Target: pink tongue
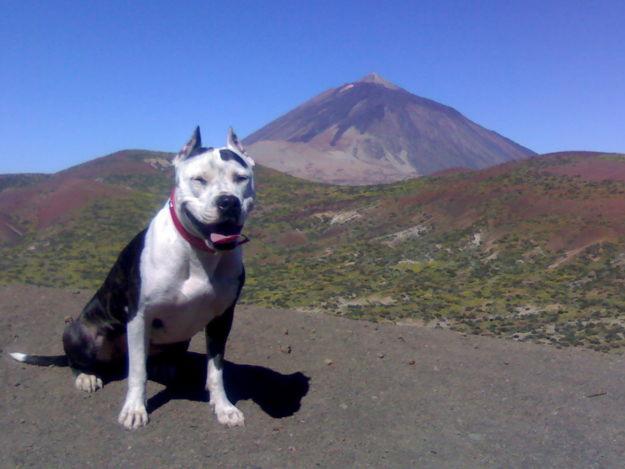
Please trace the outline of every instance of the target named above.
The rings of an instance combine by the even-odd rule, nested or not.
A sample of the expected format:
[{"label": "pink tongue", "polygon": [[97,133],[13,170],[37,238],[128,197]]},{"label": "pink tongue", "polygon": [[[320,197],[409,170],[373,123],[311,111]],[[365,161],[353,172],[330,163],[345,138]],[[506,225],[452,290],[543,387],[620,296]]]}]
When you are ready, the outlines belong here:
[{"label": "pink tongue", "polygon": [[231,235],[224,235],[216,233],[211,233],[210,238],[211,242],[214,244],[223,244],[230,243],[238,241],[241,236],[237,234]]}]

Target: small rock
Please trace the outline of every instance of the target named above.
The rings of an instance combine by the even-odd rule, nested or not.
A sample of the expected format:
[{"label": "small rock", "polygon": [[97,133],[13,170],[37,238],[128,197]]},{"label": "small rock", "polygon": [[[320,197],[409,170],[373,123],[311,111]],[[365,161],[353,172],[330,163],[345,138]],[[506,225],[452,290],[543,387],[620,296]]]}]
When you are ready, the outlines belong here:
[{"label": "small rock", "polygon": [[287,346],[281,346],[280,349],[281,352],[286,354],[290,354],[292,351],[292,347],[289,345],[285,345]]},{"label": "small rock", "polygon": [[289,331],[288,329],[284,329],[284,335],[289,335]]},{"label": "small rock", "polygon": [[65,324],[69,324],[69,323],[73,322],[73,318],[70,316],[65,316],[64,318],[64,322]]},{"label": "small rock", "polygon": [[415,365],[416,363],[417,362],[413,359],[408,361],[408,365]]},{"label": "small rock", "polygon": [[383,353],[379,353],[377,354],[378,358],[380,358],[381,359],[385,357],[385,354]]},{"label": "small rock", "polygon": [[346,410],[348,408],[347,404],[343,403],[342,402],[339,406],[341,409]]},{"label": "small rock", "polygon": [[332,359],[325,359],[324,362],[327,366],[333,365],[334,363]]}]

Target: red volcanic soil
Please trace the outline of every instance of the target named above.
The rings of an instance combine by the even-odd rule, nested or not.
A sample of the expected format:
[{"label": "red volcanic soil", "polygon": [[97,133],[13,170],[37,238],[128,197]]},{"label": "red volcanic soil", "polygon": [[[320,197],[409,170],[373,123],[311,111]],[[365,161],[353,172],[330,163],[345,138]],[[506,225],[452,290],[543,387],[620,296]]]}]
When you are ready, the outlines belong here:
[{"label": "red volcanic soil", "polygon": [[[158,169],[142,160],[146,155],[147,151],[137,150],[125,150],[114,153],[110,155],[98,158],[57,173],[60,176],[68,176],[80,178],[97,178],[115,175],[152,174],[158,172]],[[166,153],[156,152],[150,152],[154,154],[154,158],[159,158],[168,159],[171,155]]]},{"label": "red volcanic soil", "polygon": [[85,206],[95,199],[101,197],[114,197],[126,194],[129,191],[118,187],[112,187],[97,181],[85,179],[58,177],[54,177],[39,184],[22,188],[11,188],[0,193],[0,215],[34,223],[37,228],[46,228],[58,222],[64,221],[70,218],[74,211]]},{"label": "red volcanic soil", "polygon": [[441,177],[450,176],[458,174],[465,174],[474,172],[475,170],[470,168],[462,167],[454,167],[435,172],[429,175],[431,177]]},{"label": "red volcanic soil", "polygon": [[544,171],[552,174],[573,177],[579,177],[585,180],[598,182],[610,180],[617,181],[625,181],[625,160],[621,161],[615,160],[602,160],[599,165],[595,159],[588,158],[571,164],[564,164],[561,166],[557,166],[544,169]]},{"label": "red volcanic soil", "polygon": [[582,249],[597,243],[615,241],[618,239],[619,235],[624,235],[623,230],[619,233],[615,228],[596,226],[586,226],[580,229],[570,230],[565,228],[554,234],[548,245],[549,248],[555,251],[562,249],[569,250]]},{"label": "red volcanic soil", "polygon": [[10,219],[4,214],[0,213],[0,242],[13,242],[19,239],[22,235],[20,230],[16,228]]},{"label": "red volcanic soil", "polygon": [[15,228],[20,230],[23,223],[31,224],[39,230],[70,219],[75,212],[98,198],[107,198],[124,196],[131,190],[105,184],[100,178],[117,175],[151,174],[159,171],[158,165],[151,165],[143,160],[147,157],[166,160],[171,156],[167,153],[127,150],[93,160],[57,173],[37,183],[24,186],[9,187],[0,192],[0,241],[12,241],[16,237]]},{"label": "red volcanic soil", "polygon": [[[488,237],[490,241],[510,233],[531,232],[545,239],[550,249],[557,250],[562,249],[571,250],[597,243],[617,240],[625,235],[625,198],[604,189],[596,191],[590,187],[583,189],[582,181],[625,181],[625,158],[603,158],[601,153],[567,153],[534,158],[521,162],[512,162],[470,173],[466,177],[432,180],[424,189],[393,200],[382,201],[375,213],[379,217],[404,216],[411,211],[430,215],[432,225],[438,231],[466,228],[480,221],[488,223]],[[545,172],[570,177],[573,184],[555,182],[548,188],[543,185]],[[583,195],[571,189],[580,186]],[[515,175],[510,179],[498,179],[509,175]]]},{"label": "red volcanic soil", "polygon": [[38,228],[44,228],[60,221],[64,221],[70,217],[72,212],[81,208],[97,198],[104,197],[116,197],[129,192],[127,189],[117,187],[113,188],[99,182],[80,179],[71,179],[52,191],[46,199],[44,203],[39,206],[38,213]]},{"label": "red volcanic soil", "polygon": [[304,245],[309,241],[304,233],[297,231],[290,231],[283,234],[279,237],[279,244],[289,247],[296,246],[300,246]]}]

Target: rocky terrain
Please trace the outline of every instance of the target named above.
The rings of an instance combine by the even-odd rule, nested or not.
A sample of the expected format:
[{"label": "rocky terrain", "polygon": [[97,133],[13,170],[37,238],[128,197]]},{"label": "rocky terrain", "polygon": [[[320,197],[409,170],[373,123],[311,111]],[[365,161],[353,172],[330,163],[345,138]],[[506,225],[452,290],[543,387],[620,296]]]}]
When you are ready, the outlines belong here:
[{"label": "rocky terrain", "polygon": [[175,382],[148,382],[150,424],[137,432],[127,432],[115,422],[125,393],[126,381],[112,381],[93,395],[82,394],[73,388],[69,369],[25,366],[10,359],[7,352],[60,353],[64,317],[77,315],[91,292],[24,286],[0,287],[0,372],[1,404],[0,467],[88,467],[205,467],[210,466],[249,467],[619,467],[625,455],[625,414],[625,362],[623,358],[580,349],[558,350],[552,347],[460,334],[444,330],[356,321],[317,314],[239,306],[227,352],[226,384],[229,394],[246,416],[245,428],[226,429],[220,426],[209,410],[203,386],[203,338],[197,336]]}]

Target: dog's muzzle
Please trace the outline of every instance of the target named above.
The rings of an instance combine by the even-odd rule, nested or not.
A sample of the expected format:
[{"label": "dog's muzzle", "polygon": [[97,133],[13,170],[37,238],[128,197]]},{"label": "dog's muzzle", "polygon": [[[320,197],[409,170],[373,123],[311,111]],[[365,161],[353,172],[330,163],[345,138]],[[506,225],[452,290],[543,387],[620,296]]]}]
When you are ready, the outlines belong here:
[{"label": "dog's muzzle", "polygon": [[217,197],[215,201],[216,206],[221,216],[222,220],[231,220],[238,221],[240,217],[241,213],[241,203],[239,199],[235,196],[231,195],[222,195]]},{"label": "dog's muzzle", "polygon": [[[204,239],[209,240],[217,250],[226,250],[233,249],[238,244],[241,237],[241,231],[243,227],[237,223],[239,217],[230,219],[227,218],[223,221],[217,223],[207,224],[200,221],[190,212],[183,203],[183,208],[185,215],[191,222],[197,231],[201,233]],[[238,214],[241,213],[239,208]],[[222,219],[226,218],[222,216]]]},{"label": "dog's muzzle", "polygon": [[170,214],[176,228],[183,237],[196,248],[213,252],[216,250],[221,251],[231,250],[249,241],[247,237],[241,234],[243,225],[238,223],[241,212],[241,205],[239,199],[233,196],[220,196],[215,203],[221,202],[217,207],[221,215],[221,220],[217,223],[208,224],[204,223],[194,216],[188,208],[186,203],[182,203],[181,208],[182,213],[193,226],[197,232],[201,234],[202,238],[198,238],[187,231],[178,218],[175,208],[175,192],[172,190],[169,203]]}]

